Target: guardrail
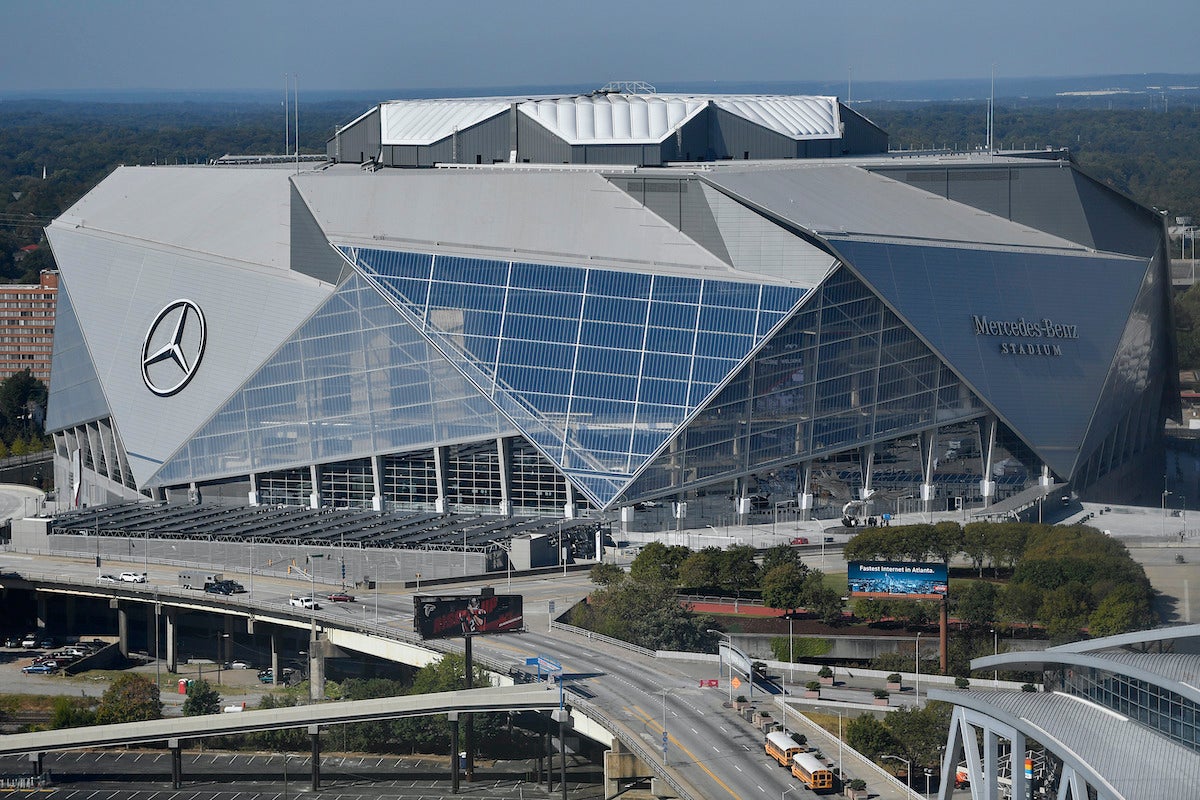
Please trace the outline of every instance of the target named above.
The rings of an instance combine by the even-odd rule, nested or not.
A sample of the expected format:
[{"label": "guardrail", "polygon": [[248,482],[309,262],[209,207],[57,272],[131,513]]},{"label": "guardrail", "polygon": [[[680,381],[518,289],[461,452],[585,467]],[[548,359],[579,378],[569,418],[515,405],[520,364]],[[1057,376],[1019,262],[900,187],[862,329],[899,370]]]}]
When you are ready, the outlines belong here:
[{"label": "guardrail", "polygon": [[599,642],[652,658],[656,657],[655,651],[585,629],[551,620],[550,625],[551,630],[559,630],[571,633]]},{"label": "guardrail", "polygon": [[660,778],[677,793],[679,800],[696,800],[696,796],[670,773],[667,768],[657,760],[656,754],[650,751],[640,739],[626,729],[624,725],[610,718],[594,705],[573,695],[571,704],[611,732],[632,752]]}]

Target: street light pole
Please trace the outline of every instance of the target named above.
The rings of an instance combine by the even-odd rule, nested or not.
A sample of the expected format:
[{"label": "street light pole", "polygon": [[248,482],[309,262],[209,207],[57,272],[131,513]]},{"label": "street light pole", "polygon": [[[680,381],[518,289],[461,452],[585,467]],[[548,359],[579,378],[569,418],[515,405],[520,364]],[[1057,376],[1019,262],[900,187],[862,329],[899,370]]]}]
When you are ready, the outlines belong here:
[{"label": "street light pole", "polygon": [[911,761],[905,758],[893,755],[884,754],[880,756],[883,759],[891,759],[906,763],[906,773],[907,785],[909,796],[912,796],[911,777]]}]

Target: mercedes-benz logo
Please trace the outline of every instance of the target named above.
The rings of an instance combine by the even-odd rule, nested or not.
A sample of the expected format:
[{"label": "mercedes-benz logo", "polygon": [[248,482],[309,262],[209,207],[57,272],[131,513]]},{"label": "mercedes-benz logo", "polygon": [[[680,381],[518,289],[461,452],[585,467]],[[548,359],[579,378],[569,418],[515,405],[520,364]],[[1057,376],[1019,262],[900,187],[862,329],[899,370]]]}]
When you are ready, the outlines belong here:
[{"label": "mercedes-benz logo", "polygon": [[189,300],[179,299],[169,304],[158,313],[148,330],[143,343],[141,359],[141,373],[146,387],[156,395],[164,397],[174,395],[185,387],[195,374],[204,353],[206,342],[206,323],[203,313],[197,304]]}]

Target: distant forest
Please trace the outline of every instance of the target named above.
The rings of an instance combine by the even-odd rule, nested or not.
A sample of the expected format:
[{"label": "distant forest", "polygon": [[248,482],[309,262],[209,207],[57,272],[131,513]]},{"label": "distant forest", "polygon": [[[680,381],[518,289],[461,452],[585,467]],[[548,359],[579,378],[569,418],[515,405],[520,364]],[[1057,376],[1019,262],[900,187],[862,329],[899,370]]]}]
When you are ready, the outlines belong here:
[{"label": "distant forest", "polygon": [[[104,103],[22,100],[0,102],[0,281],[36,282],[38,270],[54,267],[41,229],[121,164],[203,163],[226,154],[279,153],[284,150],[283,104],[203,102],[173,103]],[[1167,211],[1169,217],[1188,215],[1200,219],[1200,112],[1193,103],[1145,108],[1087,109],[998,101],[995,117],[996,144],[1004,148],[1067,147],[1082,170],[1144,204]],[[967,151],[985,145],[985,114],[980,101],[951,103],[865,103],[854,107],[888,132],[892,149],[912,150],[950,148]],[[302,105],[300,117],[301,153],[320,153],[337,125],[346,123],[365,111],[369,104],[357,98]],[[1191,335],[1191,317],[1197,318],[1196,347],[1181,347],[1181,367],[1200,367],[1200,297],[1192,298],[1197,313],[1180,313],[1181,334]],[[44,245],[32,252],[21,249],[34,244]]]}]

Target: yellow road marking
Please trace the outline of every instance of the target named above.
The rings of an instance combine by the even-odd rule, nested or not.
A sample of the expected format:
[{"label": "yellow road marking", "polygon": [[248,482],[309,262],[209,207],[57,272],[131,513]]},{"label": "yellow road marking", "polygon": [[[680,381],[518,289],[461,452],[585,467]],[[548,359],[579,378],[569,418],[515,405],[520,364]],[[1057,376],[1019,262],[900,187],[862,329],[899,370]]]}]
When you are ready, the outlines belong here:
[{"label": "yellow road marking", "polygon": [[[740,796],[735,793],[730,787],[708,768],[692,753],[678,741],[675,737],[668,734],[668,739],[696,765],[700,767],[711,779],[732,796],[736,800],[741,800]],[[632,709],[635,713],[646,724],[660,732],[663,730],[660,724],[651,716],[638,706],[634,705]]]}]

